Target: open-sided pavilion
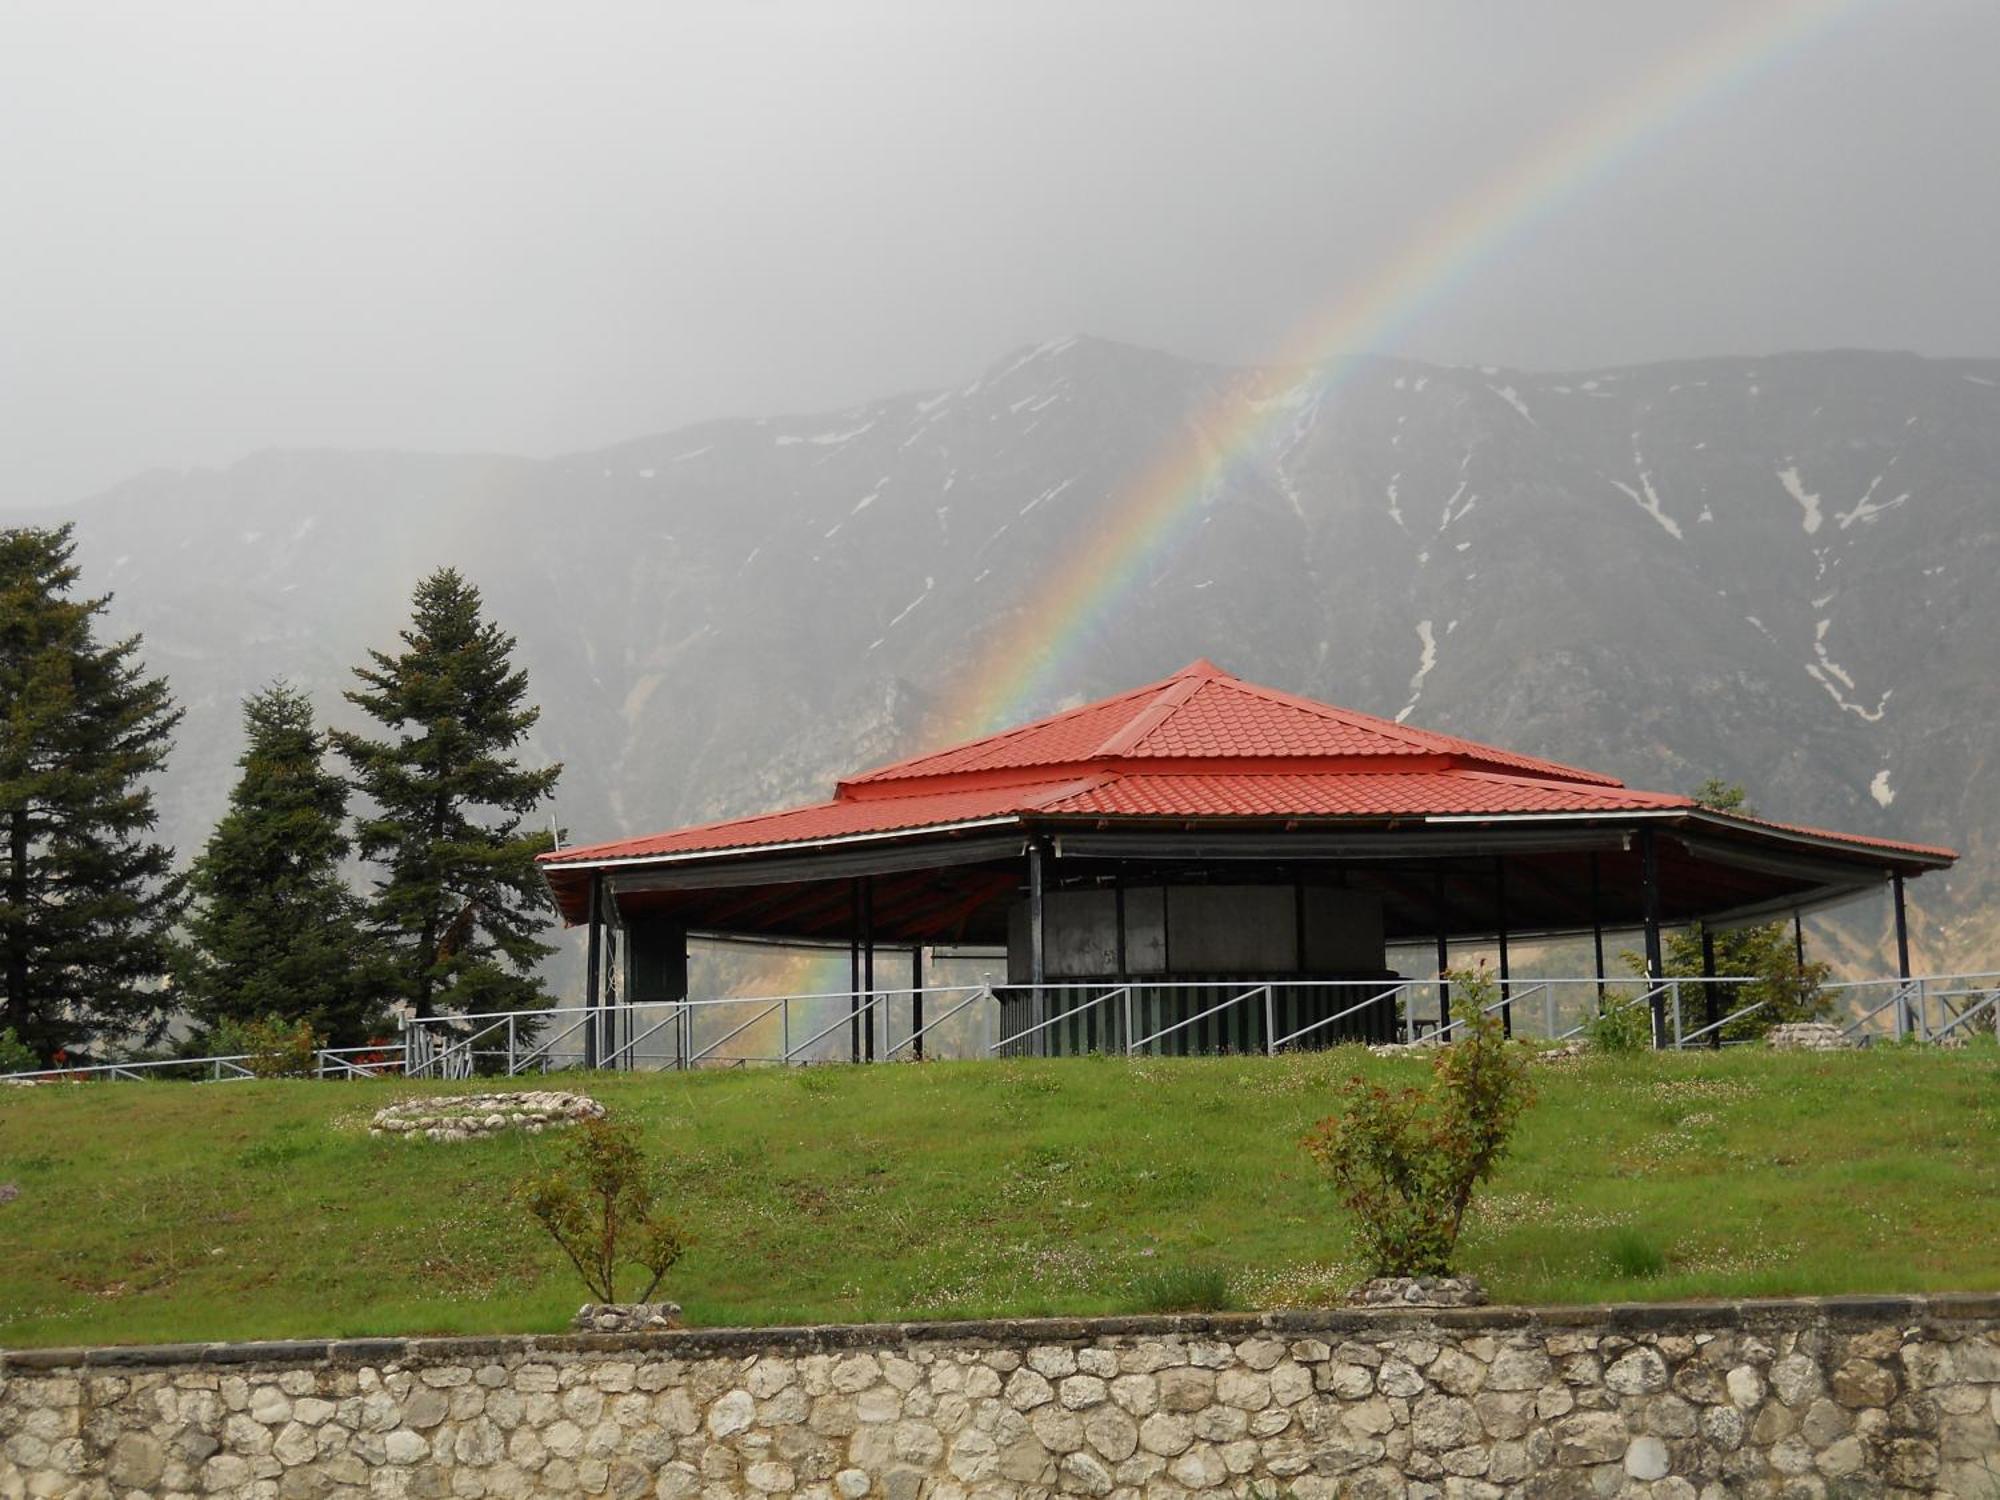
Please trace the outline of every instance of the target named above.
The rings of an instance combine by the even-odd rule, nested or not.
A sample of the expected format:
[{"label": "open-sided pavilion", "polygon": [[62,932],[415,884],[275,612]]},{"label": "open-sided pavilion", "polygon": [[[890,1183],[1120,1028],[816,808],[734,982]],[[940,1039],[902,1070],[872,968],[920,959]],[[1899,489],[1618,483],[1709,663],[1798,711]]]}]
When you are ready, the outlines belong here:
[{"label": "open-sided pavilion", "polygon": [[[844,778],[828,802],[550,853],[541,864],[566,921],[590,927],[587,1005],[655,1005],[687,998],[687,943],[708,939],[842,947],[849,954],[851,1056],[923,1055],[926,950],[1004,952],[1007,983],[995,986],[1002,1050],[1265,1050],[1349,1039],[1384,1040],[1453,1021],[1445,974],[1458,945],[1497,949],[1500,981],[1510,984],[1508,945],[1527,939],[1591,937],[1601,979],[1606,929],[1641,931],[1649,974],[1662,975],[1662,929],[1699,920],[1710,931],[1792,917],[1888,887],[1894,905],[1900,975],[1910,975],[1904,882],[1954,862],[1949,849],[1793,825],[1704,807],[1684,795],[1634,790],[1616,778],[1327,705],[1244,681],[1203,660],[1171,677],[1022,726]],[[1399,977],[1388,958],[1420,942],[1435,971]],[[1649,989],[1656,1041],[1670,1040],[1662,984]],[[892,1046],[885,997],[892,988],[910,1023]],[[1419,1018],[1407,980],[1427,981],[1435,1000]],[[912,961],[907,985],[885,979],[891,955]],[[624,960],[612,971],[605,929],[616,928]],[[618,1033],[608,1026],[590,1038],[600,1060]]]}]

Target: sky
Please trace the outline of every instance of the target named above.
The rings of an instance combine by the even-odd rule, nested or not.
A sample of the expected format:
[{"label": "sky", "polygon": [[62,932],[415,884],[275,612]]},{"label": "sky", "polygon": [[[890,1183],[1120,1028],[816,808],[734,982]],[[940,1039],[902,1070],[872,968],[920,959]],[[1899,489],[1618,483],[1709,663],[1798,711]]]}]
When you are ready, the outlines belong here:
[{"label": "sky", "polygon": [[[646,4],[485,0],[246,4],[0,0],[0,503],[67,503],[153,466],[221,465],[263,448],[395,448],[553,455],[714,417],[834,408],[890,392],[961,381],[1022,343],[1078,331],[1235,363],[1271,357],[1348,288],[1364,286],[1509,165],[1601,118],[1659,62],[1760,0],[1267,1],[1204,0]],[[2000,355],[1998,7],[1989,0],[1877,0],[1661,132],[1398,330],[1392,354],[1562,370],[1673,357],[1840,346]]]}]

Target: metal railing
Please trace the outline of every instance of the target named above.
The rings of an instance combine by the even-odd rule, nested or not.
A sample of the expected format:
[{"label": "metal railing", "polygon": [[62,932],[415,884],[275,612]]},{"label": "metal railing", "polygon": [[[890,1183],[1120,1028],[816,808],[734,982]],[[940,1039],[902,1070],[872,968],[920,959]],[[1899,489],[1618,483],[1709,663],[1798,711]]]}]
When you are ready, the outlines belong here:
[{"label": "metal railing", "polygon": [[[251,1066],[258,1054],[235,1054],[72,1065],[0,1075],[0,1080],[30,1082],[105,1079],[132,1081],[180,1080],[203,1082],[226,1082],[259,1077]],[[314,1050],[311,1076],[323,1079],[398,1075],[404,1072],[405,1047],[401,1042]]]},{"label": "metal railing", "polygon": [[[1131,1056],[1195,1052],[1286,1052],[1347,1041],[1445,1043],[1466,1024],[1448,982],[1433,978],[1327,980],[1258,976],[1017,985],[975,984],[686,999],[587,1009],[576,1006],[407,1020],[399,1043],[315,1051],[311,1073],[323,1079],[401,1075],[436,1079],[518,1075],[574,1068],[672,1070],[1098,1051]],[[1732,998],[1754,980],[1744,976],[1663,979],[1591,975],[1513,979],[1484,1009],[1505,1018],[1511,1033],[1564,1043],[1584,1034],[1601,1014],[1640,1009],[1652,1016],[1657,1044],[1677,1049],[1739,1044],[1736,1025],[1768,1009],[1767,1000],[1711,1011],[1711,998]],[[1825,986],[1846,1040],[1860,1045],[1893,1039],[1952,1044],[2000,1023],[2000,971],[1833,982]],[[170,1078],[228,1082],[254,1076],[250,1054],[67,1065],[5,1076],[15,1081]]]}]

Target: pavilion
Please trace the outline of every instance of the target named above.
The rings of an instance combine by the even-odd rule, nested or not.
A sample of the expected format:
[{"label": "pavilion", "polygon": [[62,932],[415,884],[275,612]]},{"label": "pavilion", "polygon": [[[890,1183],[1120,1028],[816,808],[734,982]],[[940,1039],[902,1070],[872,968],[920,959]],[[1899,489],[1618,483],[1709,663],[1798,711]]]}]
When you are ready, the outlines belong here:
[{"label": "pavilion", "polygon": [[[1894,904],[1900,973],[1910,975],[1904,881],[1955,861],[1949,849],[1810,828],[1706,808],[1685,796],[1631,789],[1615,778],[1366,715],[1252,684],[1201,660],[1167,678],[1048,718],[847,777],[825,803],[544,854],[540,863],[566,921],[590,926],[587,1005],[606,995],[605,924],[623,937],[622,1000],[629,1005],[686,998],[688,941],[714,938],[844,947],[850,957],[854,1058],[875,1056],[876,959],[885,949],[917,956],[909,996],[921,1056],[923,951],[942,946],[1005,952],[1000,1029],[1027,1050],[1082,1051],[1152,1041],[1149,1051],[1264,1050],[1284,1041],[1390,1040],[1399,1025],[1393,998],[1363,1004],[1374,982],[1394,980],[1387,949],[1418,942],[1435,951],[1439,1022],[1450,1019],[1445,974],[1452,944],[1496,945],[1504,985],[1509,941],[1591,935],[1600,977],[1606,928],[1642,930],[1649,974],[1662,974],[1661,929],[1699,920],[1712,930],[1797,915],[1889,886]],[[1071,1005],[1068,998],[1117,991],[1116,1003]],[[1218,1001],[1258,985],[1256,1004]],[[1666,1024],[1654,992],[1655,1040]]]}]

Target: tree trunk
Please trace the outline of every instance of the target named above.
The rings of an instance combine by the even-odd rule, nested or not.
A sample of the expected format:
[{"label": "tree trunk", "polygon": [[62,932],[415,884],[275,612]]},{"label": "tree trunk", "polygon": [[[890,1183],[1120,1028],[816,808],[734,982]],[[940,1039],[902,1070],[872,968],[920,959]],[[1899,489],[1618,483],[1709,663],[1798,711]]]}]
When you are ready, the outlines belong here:
[{"label": "tree trunk", "polygon": [[15,916],[5,931],[5,1013],[16,1027],[24,1026],[29,1018],[28,994],[29,976],[28,945],[29,851],[28,815],[25,808],[15,808],[9,816],[9,862],[7,880],[8,901]]}]

